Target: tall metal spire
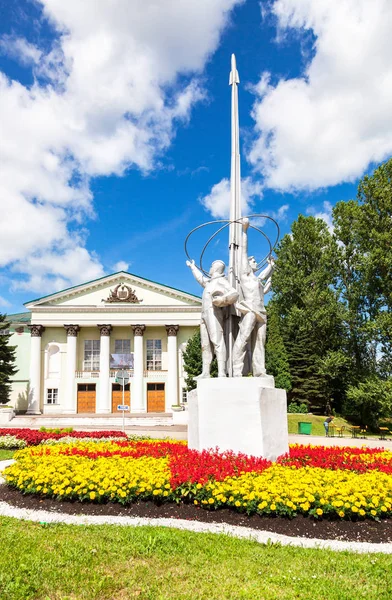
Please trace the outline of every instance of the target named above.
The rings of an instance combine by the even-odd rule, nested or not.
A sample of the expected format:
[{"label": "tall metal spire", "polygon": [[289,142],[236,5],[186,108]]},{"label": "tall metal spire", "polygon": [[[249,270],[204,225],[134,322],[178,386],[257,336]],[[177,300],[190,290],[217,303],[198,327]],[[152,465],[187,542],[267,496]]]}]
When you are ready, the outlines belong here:
[{"label": "tall metal spire", "polygon": [[[231,55],[231,69],[229,83],[232,87],[231,122],[231,168],[230,191],[231,195],[230,206],[230,221],[238,221],[241,217],[241,186],[240,163],[239,138],[238,94],[239,75],[236,66],[235,54]],[[229,258],[229,280],[233,287],[238,287],[238,282],[237,277],[239,265],[239,249],[241,237],[241,225],[238,223],[232,223],[230,227],[229,242],[230,257]]]},{"label": "tall metal spire", "polygon": [[[238,97],[238,91],[239,77],[236,65],[235,55],[232,53],[231,62],[231,69],[229,83],[232,87],[231,122],[231,167],[230,190],[231,195],[230,206],[230,221],[232,221],[229,230],[229,266],[228,277],[230,284],[240,292],[238,276],[240,264],[241,223],[232,223],[241,219],[241,186],[240,163],[239,134]],[[226,343],[228,360],[227,364],[229,376],[232,376],[232,354],[236,329],[236,312],[233,307],[229,307],[226,332]]]}]

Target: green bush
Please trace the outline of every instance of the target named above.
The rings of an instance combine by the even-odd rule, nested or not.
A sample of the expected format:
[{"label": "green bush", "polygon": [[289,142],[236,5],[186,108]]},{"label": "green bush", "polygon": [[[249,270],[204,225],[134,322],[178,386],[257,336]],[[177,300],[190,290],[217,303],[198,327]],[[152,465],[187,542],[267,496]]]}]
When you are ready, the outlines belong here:
[{"label": "green bush", "polygon": [[308,412],[308,407],[306,403],[303,403],[299,404],[295,402],[291,402],[288,406],[288,413],[296,413],[307,414]]}]

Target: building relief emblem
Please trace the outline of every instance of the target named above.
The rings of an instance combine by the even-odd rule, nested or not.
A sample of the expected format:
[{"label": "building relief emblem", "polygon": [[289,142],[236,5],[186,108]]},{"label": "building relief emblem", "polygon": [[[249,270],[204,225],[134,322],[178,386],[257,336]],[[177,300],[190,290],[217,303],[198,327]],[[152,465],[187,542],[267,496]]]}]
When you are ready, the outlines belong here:
[{"label": "building relief emblem", "polygon": [[123,283],[117,285],[114,289],[110,291],[109,297],[105,300],[101,300],[108,303],[116,303],[120,302],[129,303],[138,303],[142,302],[137,297],[134,290],[129,286]]}]

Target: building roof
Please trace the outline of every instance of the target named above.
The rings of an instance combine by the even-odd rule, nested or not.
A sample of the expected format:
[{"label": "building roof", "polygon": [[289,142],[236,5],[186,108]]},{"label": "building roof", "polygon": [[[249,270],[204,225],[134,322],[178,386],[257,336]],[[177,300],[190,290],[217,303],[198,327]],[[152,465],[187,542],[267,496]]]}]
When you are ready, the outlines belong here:
[{"label": "building roof", "polygon": [[12,323],[30,323],[31,319],[31,313],[29,312],[25,312],[23,313],[7,314],[6,317],[6,321]]},{"label": "building roof", "polygon": [[200,297],[185,291],[143,277],[124,271],[120,271],[110,274],[108,274],[97,279],[75,285],[41,297],[28,301],[23,305],[28,306],[34,303],[40,303],[45,300],[70,292],[75,291],[79,288],[83,288],[86,286],[115,277],[119,275],[125,275],[136,278],[147,283],[162,287],[195,299],[200,303],[201,299]]}]

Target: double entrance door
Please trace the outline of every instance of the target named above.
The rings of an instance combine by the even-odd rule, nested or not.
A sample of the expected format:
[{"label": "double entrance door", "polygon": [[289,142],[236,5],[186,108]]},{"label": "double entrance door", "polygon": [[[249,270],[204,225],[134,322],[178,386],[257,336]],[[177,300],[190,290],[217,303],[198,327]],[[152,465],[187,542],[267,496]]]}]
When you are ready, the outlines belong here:
[{"label": "double entrance door", "polygon": [[[96,384],[87,383],[78,384],[77,391],[77,413],[96,413]],[[147,383],[147,413],[154,413],[165,412],[165,383]],[[122,412],[117,410],[117,406],[123,404],[122,386],[119,384],[112,384],[111,395],[111,403],[112,413],[118,414]],[[130,384],[126,384],[124,392],[124,404],[129,406],[131,405],[130,388]]]},{"label": "double entrance door", "polygon": [[156,413],[161,412],[165,412],[165,383],[147,383],[147,412],[151,412]]},{"label": "double entrance door", "polygon": [[[123,404],[123,386],[119,384],[112,384],[112,413],[122,413],[122,411],[118,411],[117,406]],[[124,405],[130,406],[130,384],[128,383],[124,389]],[[130,411],[126,411],[126,415],[129,414]]]}]

